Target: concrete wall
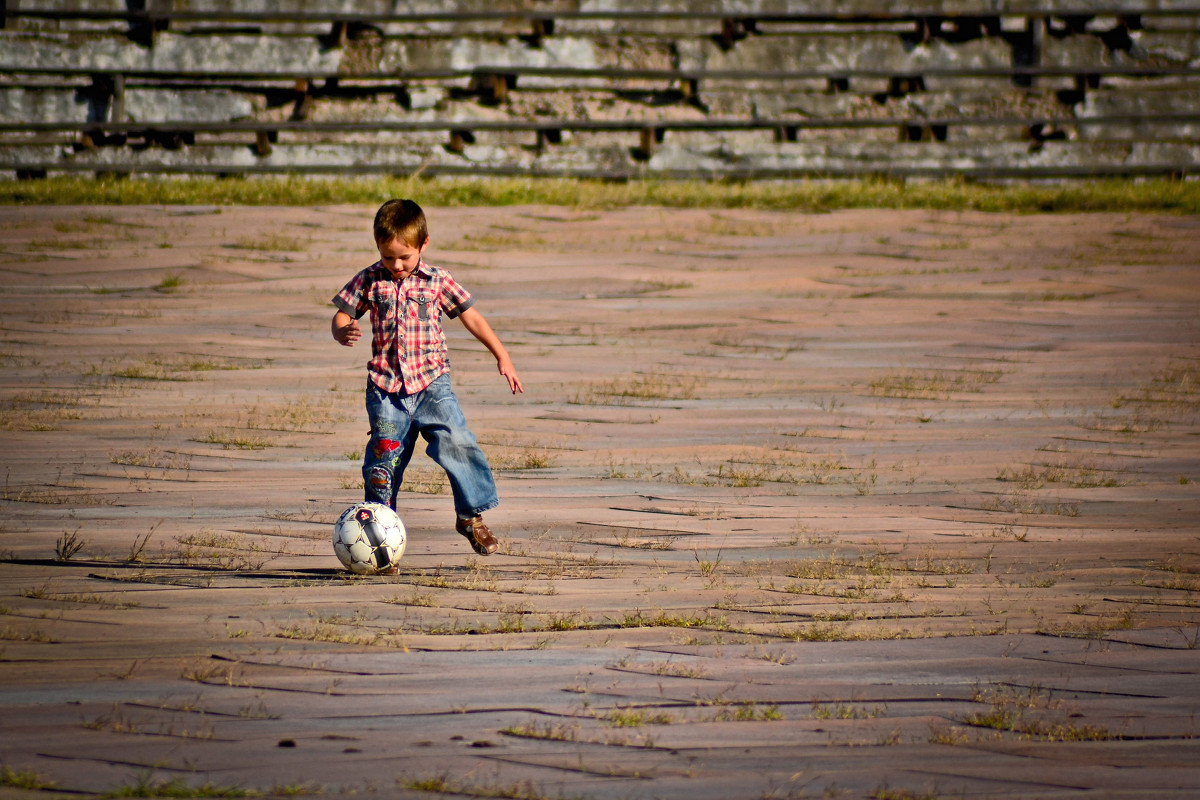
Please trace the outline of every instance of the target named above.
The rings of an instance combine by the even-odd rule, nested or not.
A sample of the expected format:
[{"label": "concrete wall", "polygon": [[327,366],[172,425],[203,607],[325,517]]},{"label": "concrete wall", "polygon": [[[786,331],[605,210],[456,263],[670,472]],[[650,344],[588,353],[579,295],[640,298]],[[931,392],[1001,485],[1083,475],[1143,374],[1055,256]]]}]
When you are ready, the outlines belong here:
[{"label": "concrete wall", "polygon": [[[1055,0],[1032,4],[992,0],[921,0],[904,4],[903,13],[884,0],[746,0],[639,3],[627,0],[459,2],[269,0],[8,0],[0,49],[0,175],[34,175],[61,172],[331,172],[634,175],[954,174],[977,175],[1189,174],[1196,171],[1200,104],[1200,0]],[[626,131],[567,130],[539,139],[532,131],[472,131],[477,121],[627,122]],[[781,131],[724,129],[644,132],[640,129],[708,121],[779,121]],[[303,121],[353,123],[337,131],[304,130]],[[380,123],[434,125],[435,130],[381,130]],[[1008,75],[1013,68],[1046,71],[1036,75]]]}]

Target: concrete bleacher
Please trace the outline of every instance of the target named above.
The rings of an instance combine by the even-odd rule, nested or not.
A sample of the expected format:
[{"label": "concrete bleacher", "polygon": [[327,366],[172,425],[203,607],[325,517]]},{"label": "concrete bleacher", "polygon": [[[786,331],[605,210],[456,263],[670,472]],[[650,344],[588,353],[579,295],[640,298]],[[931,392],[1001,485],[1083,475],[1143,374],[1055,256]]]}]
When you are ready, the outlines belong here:
[{"label": "concrete bleacher", "polygon": [[1194,174],[1200,157],[1200,0],[924,0],[898,5],[881,0],[750,0],[638,3],[631,0],[402,2],[280,0],[7,0],[0,5],[0,173],[21,177],[63,173],[374,173],[762,177],[881,174],[902,176],[1039,177]]}]

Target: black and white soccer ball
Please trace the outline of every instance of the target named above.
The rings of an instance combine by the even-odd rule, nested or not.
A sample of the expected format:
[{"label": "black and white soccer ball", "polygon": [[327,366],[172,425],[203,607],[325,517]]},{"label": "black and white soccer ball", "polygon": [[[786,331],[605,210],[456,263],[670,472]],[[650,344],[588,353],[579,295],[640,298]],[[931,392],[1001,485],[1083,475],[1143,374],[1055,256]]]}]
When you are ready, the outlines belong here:
[{"label": "black and white soccer ball", "polygon": [[360,502],[346,509],[334,525],[333,536],[334,552],[343,565],[356,574],[374,574],[394,572],[404,552],[406,545],[406,532],[403,522],[394,510],[383,504],[371,502]]}]

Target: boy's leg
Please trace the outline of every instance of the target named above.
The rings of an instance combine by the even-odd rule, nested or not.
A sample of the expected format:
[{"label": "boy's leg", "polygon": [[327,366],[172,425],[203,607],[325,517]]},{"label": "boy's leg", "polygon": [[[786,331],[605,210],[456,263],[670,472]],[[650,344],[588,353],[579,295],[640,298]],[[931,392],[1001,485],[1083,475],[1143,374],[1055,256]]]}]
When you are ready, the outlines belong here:
[{"label": "boy's leg", "polygon": [[371,427],[371,435],[366,448],[362,470],[364,481],[364,499],[369,502],[378,502],[394,508],[402,470],[397,470],[397,465],[407,446],[407,452],[411,454],[413,443],[412,417],[403,407],[394,402],[392,397],[369,381],[366,396],[367,412]]},{"label": "boy's leg", "polygon": [[403,480],[408,465],[414,453],[417,437],[417,430],[416,425],[410,425],[408,434],[405,438],[394,462],[393,472],[392,505],[394,509],[398,491],[402,488]]},{"label": "boy's leg", "polygon": [[451,387],[449,376],[442,376],[426,389],[415,413],[415,425],[428,443],[426,453],[446,471],[451,485],[457,518],[456,530],[470,540],[475,552],[485,555],[495,551],[498,545],[489,529],[482,522],[480,514],[500,504],[492,474],[485,455],[471,432]]}]

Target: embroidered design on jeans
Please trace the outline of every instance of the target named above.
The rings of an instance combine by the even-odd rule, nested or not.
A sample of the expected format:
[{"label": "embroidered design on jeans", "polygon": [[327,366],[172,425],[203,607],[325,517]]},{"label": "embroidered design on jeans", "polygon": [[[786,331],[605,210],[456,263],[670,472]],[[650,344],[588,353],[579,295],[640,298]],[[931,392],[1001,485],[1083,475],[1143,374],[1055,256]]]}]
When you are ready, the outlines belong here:
[{"label": "embroidered design on jeans", "polygon": [[385,502],[390,500],[392,480],[392,471],[388,466],[380,464],[373,467],[370,471],[368,483],[371,493],[377,497],[384,498]]},{"label": "embroidered design on jeans", "polygon": [[376,460],[380,460],[386,457],[394,457],[395,452],[400,448],[400,442],[390,439],[379,439],[373,449],[373,454]]}]

